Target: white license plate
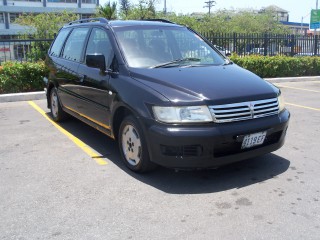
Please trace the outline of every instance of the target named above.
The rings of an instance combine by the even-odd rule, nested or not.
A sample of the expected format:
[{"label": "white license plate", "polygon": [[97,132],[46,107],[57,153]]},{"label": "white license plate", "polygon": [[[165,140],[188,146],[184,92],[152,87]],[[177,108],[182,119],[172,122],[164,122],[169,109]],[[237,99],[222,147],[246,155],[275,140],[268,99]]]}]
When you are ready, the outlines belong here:
[{"label": "white license plate", "polygon": [[263,144],[264,141],[266,136],[267,131],[263,131],[265,132],[261,132],[247,135],[246,134],[243,140],[241,148],[243,149],[248,148],[250,148],[259,145]]}]

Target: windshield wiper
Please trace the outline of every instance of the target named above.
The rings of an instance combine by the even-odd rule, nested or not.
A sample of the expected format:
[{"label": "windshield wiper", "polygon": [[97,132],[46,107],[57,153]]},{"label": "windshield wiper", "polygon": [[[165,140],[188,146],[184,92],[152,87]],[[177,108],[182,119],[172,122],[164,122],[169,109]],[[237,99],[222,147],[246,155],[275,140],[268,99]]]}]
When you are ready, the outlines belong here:
[{"label": "windshield wiper", "polygon": [[190,58],[184,58],[173,60],[169,62],[164,63],[149,67],[152,68],[157,68],[164,67],[174,64],[184,62],[188,62],[193,61],[198,62],[202,60],[199,58],[192,58],[188,57]]}]

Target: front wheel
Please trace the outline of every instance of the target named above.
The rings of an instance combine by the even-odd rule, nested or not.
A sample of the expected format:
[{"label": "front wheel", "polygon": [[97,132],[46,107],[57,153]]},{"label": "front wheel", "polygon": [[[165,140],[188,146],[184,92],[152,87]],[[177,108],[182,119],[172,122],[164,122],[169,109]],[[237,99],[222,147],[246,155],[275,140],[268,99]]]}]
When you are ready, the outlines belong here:
[{"label": "front wheel", "polygon": [[150,161],[149,153],[147,147],[146,141],[140,126],[138,122],[132,115],[125,117],[120,126],[119,134],[118,139],[120,152],[125,163],[128,168],[135,172],[145,172],[155,169],[156,165]]}]

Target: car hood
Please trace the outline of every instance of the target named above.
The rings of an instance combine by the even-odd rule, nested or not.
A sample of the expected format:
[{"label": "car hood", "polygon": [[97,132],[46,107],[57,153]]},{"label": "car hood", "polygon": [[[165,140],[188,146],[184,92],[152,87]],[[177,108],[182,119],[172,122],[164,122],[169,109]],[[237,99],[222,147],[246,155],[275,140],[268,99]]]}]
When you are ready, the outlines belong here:
[{"label": "car hood", "polygon": [[206,101],[211,104],[223,104],[272,98],[277,96],[278,90],[274,86],[252,73],[234,64],[223,66],[200,66],[192,67],[141,69],[131,69],[131,76],[137,80],[158,92],[171,101],[175,103]]}]

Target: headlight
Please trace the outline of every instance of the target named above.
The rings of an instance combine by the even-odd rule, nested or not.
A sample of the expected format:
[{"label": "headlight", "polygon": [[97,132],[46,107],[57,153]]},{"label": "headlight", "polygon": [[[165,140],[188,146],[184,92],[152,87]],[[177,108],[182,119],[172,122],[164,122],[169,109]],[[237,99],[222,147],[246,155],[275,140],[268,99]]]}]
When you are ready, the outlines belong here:
[{"label": "headlight", "polygon": [[154,114],[157,120],[168,123],[180,123],[182,122],[187,123],[208,122],[214,121],[212,119],[212,118],[211,114],[207,106],[198,106],[176,107],[168,107],[154,106],[153,109]]},{"label": "headlight", "polygon": [[279,111],[280,113],[283,109],[284,111],[285,106],[284,97],[283,99],[281,92],[278,96]]}]

